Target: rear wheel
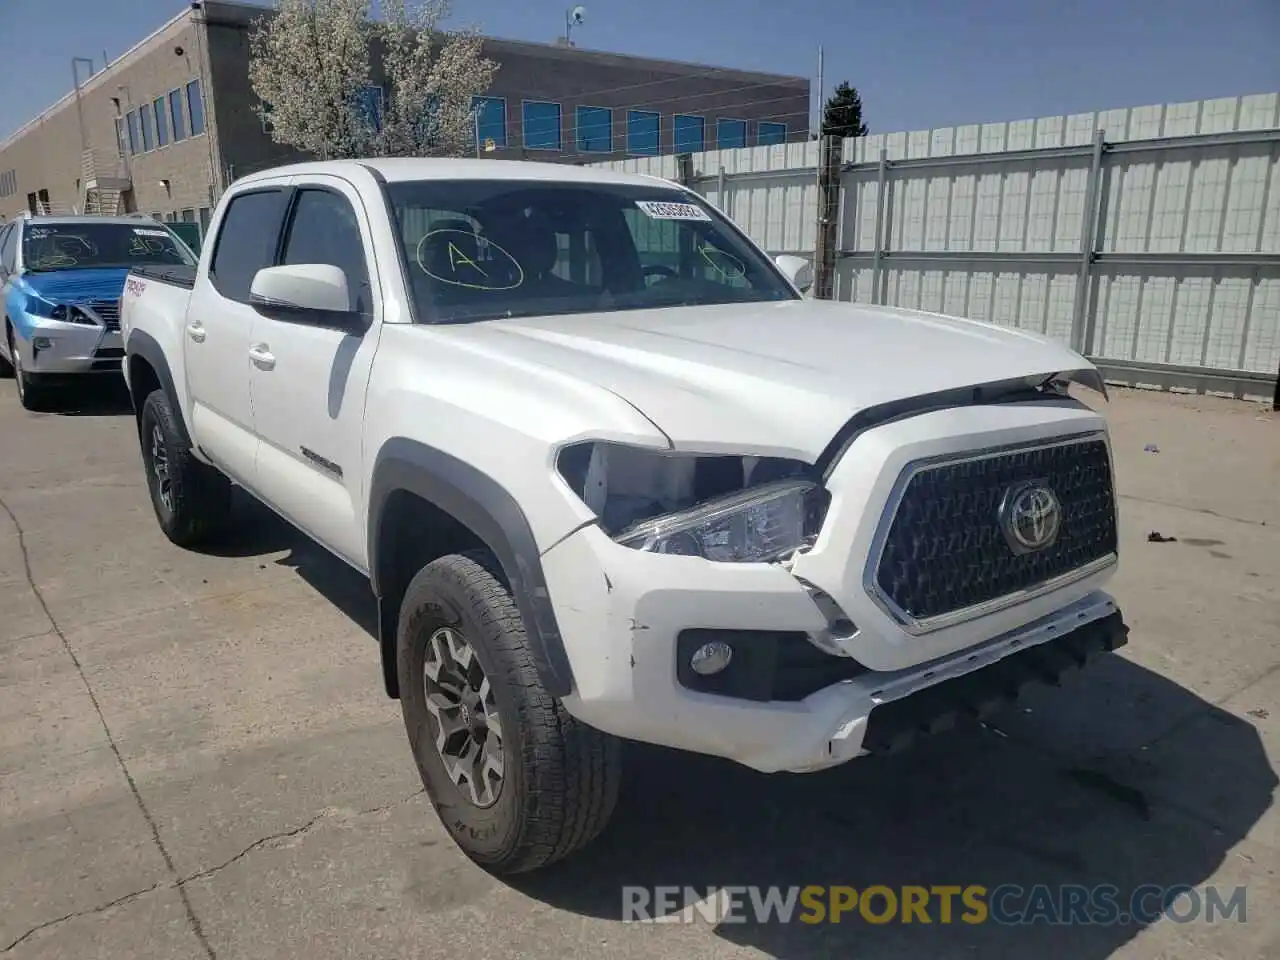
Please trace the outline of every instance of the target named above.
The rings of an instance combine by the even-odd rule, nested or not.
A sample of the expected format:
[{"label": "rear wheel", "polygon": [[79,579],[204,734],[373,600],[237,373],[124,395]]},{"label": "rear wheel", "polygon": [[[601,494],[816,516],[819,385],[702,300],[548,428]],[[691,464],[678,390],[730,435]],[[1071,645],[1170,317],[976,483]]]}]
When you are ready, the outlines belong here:
[{"label": "rear wheel", "polygon": [[195,458],[179,427],[167,396],[161,388],[150,393],[143,404],[139,426],[141,449],[148,487],[157,521],[170,541],[182,547],[193,547],[206,540],[221,528],[230,511],[231,496],[230,483],[221,474]]},{"label": "rear wheel", "polygon": [[543,688],[534,665],[520,615],[487,552],[443,556],[424,567],[410,583],[400,611],[397,663],[402,710],[410,744],[429,797],[452,838],[473,861],[497,875],[526,872],[556,861],[586,845],[605,827],[617,801],[620,773],[620,741],[577,721]]}]

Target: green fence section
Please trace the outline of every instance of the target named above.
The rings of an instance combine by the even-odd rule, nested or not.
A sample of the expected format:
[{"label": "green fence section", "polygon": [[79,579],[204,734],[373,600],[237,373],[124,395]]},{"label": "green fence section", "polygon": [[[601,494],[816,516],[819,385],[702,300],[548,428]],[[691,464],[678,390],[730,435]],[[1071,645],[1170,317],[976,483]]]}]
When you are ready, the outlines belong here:
[{"label": "green fence section", "polygon": [[170,222],[165,225],[174,231],[196,254],[200,254],[202,237],[201,225],[197,222]]}]

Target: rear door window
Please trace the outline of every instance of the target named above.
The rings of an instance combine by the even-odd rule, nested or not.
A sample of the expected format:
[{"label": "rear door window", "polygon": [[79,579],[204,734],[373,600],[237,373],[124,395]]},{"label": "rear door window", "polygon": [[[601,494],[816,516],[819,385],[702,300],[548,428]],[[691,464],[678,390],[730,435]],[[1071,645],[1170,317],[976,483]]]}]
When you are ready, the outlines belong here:
[{"label": "rear door window", "polygon": [[241,193],[233,198],[221,220],[210,269],[211,282],[221,295],[231,300],[248,303],[251,283],[258,270],[273,265],[287,195],[282,187]]}]

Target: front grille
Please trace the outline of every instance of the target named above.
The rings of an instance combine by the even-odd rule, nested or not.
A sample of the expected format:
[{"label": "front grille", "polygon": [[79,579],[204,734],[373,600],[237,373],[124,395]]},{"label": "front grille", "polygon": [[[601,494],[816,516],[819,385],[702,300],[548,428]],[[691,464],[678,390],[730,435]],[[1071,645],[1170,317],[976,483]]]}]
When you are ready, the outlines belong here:
[{"label": "front grille", "polygon": [[101,318],[108,330],[120,330],[120,301],[116,300],[92,301],[88,306]]},{"label": "front grille", "polygon": [[[1116,551],[1117,535],[1113,488],[1108,449],[1104,439],[1089,437],[1065,444],[1004,452],[917,468],[902,491],[875,573],[874,590],[899,612],[918,622],[944,616],[1024,591],[1073,572]],[[1019,554],[1012,550],[1000,526],[998,511],[1002,499],[1011,486],[1038,479],[1055,492],[1062,506],[1062,523],[1055,543],[1041,551]]]}]

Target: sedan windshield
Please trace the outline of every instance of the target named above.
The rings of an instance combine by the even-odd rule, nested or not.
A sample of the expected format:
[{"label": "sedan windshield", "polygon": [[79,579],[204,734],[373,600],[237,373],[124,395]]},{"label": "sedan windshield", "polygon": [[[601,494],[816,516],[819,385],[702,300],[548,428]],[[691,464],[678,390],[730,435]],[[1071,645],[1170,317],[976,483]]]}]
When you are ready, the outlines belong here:
[{"label": "sedan windshield", "polygon": [[408,269],[414,313],[420,322],[445,323],[538,315],[785,300],[798,298],[777,269],[713,208],[687,193],[659,185],[575,184],[504,180],[438,181],[393,182],[388,191]]},{"label": "sedan windshield", "polygon": [[43,272],[67,269],[110,268],[129,268],[145,265],[194,265],[192,258],[184,246],[167,230],[157,225],[110,222],[96,223],[70,222],[66,223],[38,223],[29,225],[23,230],[22,249],[23,264],[28,271]]}]

